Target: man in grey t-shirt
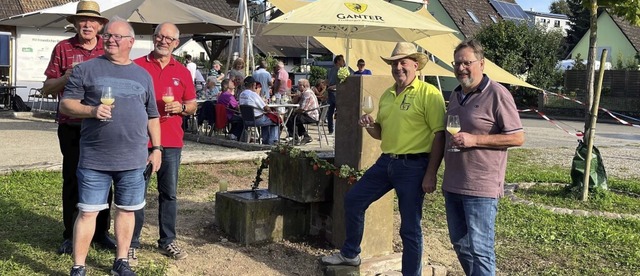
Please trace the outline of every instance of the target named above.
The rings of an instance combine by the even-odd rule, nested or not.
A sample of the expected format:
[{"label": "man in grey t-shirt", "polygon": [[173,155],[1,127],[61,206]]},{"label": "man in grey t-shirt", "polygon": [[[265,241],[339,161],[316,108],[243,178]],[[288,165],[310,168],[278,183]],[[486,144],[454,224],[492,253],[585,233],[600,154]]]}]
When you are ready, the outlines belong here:
[{"label": "man in grey t-shirt", "polygon": [[[60,104],[60,112],[76,118],[83,118],[80,145],[80,157],[77,171],[78,179],[78,213],[73,234],[73,265],[70,275],[85,275],[85,263],[98,212],[108,207],[106,200],[112,181],[115,188],[114,201],[116,207],[115,230],[117,245],[116,257],[111,272],[115,275],[136,275],[130,269],[127,258],[134,225],[134,211],[143,208],[145,204],[145,185],[143,172],[147,163],[152,162],[152,171],[157,171],[161,164],[160,127],[158,110],[155,101],[152,79],[146,71],[131,61],[129,55],[135,39],[134,31],[126,21],[118,18],[112,20],[106,27],[103,35],[105,55],[80,64],[75,67],[65,87],[64,96]],[[114,101],[105,101],[102,94],[107,90],[111,90]],[[150,137],[153,147],[150,156],[146,148]]]}]

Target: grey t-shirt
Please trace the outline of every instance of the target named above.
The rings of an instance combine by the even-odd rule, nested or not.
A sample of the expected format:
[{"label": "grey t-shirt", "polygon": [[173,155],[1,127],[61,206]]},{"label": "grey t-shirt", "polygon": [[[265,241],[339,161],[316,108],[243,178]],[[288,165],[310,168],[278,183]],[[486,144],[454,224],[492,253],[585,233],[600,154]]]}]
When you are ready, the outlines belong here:
[{"label": "grey t-shirt", "polygon": [[103,55],[75,66],[72,74],[65,87],[63,99],[80,99],[83,104],[96,107],[100,102],[102,87],[111,85],[115,100],[112,112],[112,121],[106,122],[93,118],[83,119],[81,132],[79,167],[97,170],[112,171],[121,171],[141,168],[145,166],[148,153],[147,147],[149,139],[147,126],[149,118],[155,118],[159,116],[155,99],[152,78],[143,68],[133,63],[126,65],[117,65],[108,60]]}]

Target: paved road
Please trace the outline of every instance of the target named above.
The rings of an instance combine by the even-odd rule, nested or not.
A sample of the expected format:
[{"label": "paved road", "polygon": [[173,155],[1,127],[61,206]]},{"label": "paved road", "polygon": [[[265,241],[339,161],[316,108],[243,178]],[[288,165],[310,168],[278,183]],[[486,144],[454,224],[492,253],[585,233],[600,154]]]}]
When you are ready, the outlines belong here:
[{"label": "paved road", "polygon": [[[13,169],[36,168],[59,169],[62,161],[56,131],[57,127],[55,123],[50,120],[40,120],[31,118],[25,119],[12,118],[6,110],[0,113],[0,172],[5,172]],[[539,119],[523,119],[526,133],[526,141],[525,148],[561,148],[565,151],[576,149],[576,139],[547,121]],[[233,148],[228,148],[187,141],[183,153],[183,162],[210,162],[249,159],[264,156],[263,152],[247,152]],[[640,151],[640,128],[610,124],[598,124],[596,131],[596,146],[615,149],[634,149]],[[582,122],[566,121],[560,121],[561,127],[573,132],[582,126]],[[631,154],[628,158],[637,159],[635,154]],[[614,153],[610,155],[614,157],[620,153]]]}]

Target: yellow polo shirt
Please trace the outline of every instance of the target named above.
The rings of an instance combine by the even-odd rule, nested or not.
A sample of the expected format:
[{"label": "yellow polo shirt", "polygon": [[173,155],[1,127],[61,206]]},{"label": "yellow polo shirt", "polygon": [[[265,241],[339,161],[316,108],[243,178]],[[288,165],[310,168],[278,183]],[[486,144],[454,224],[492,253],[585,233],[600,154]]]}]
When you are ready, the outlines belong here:
[{"label": "yellow polo shirt", "polygon": [[383,153],[400,154],[423,153],[430,153],[435,134],[435,132],[444,131],[445,127],[445,106],[444,99],[441,92],[434,86],[425,82],[421,81],[416,77],[408,87],[400,94],[396,96],[395,85],[387,89],[380,98],[379,105],[379,109],[376,120],[381,126],[382,131],[381,136],[381,149]]}]

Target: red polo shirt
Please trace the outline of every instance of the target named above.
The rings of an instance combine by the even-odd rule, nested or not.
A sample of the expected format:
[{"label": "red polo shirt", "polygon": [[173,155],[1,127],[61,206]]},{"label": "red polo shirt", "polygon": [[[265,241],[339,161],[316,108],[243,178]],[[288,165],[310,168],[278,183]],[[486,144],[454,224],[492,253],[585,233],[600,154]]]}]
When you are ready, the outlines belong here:
[{"label": "red polo shirt", "polygon": [[166,115],[164,108],[165,104],[162,100],[163,89],[169,86],[173,87],[174,100],[181,103],[196,100],[195,87],[190,73],[187,68],[172,57],[168,64],[163,69],[159,62],[154,58],[153,53],[147,55],[134,60],[134,62],[145,69],[153,78],[156,101],[160,115],[161,129],[161,143],[163,147],[172,148],[181,148],[183,145],[183,139],[184,133],[182,127],[183,117],[175,114],[168,118],[162,117]]},{"label": "red polo shirt", "polygon": [[[84,55],[84,61],[100,56],[104,54],[103,41],[100,35],[97,36],[97,45],[91,50],[84,49],[80,42],[77,33],[76,36],[63,40],[56,44],[52,52],[50,61],[44,73],[48,80],[49,79],[58,78],[65,74],[65,71],[72,68],[73,57],[76,55]],[[58,119],[58,123],[62,124],[69,123],[80,123],[82,119],[76,119],[65,115],[60,112],[57,112]],[[56,91],[59,99],[61,100],[64,89]]]}]

